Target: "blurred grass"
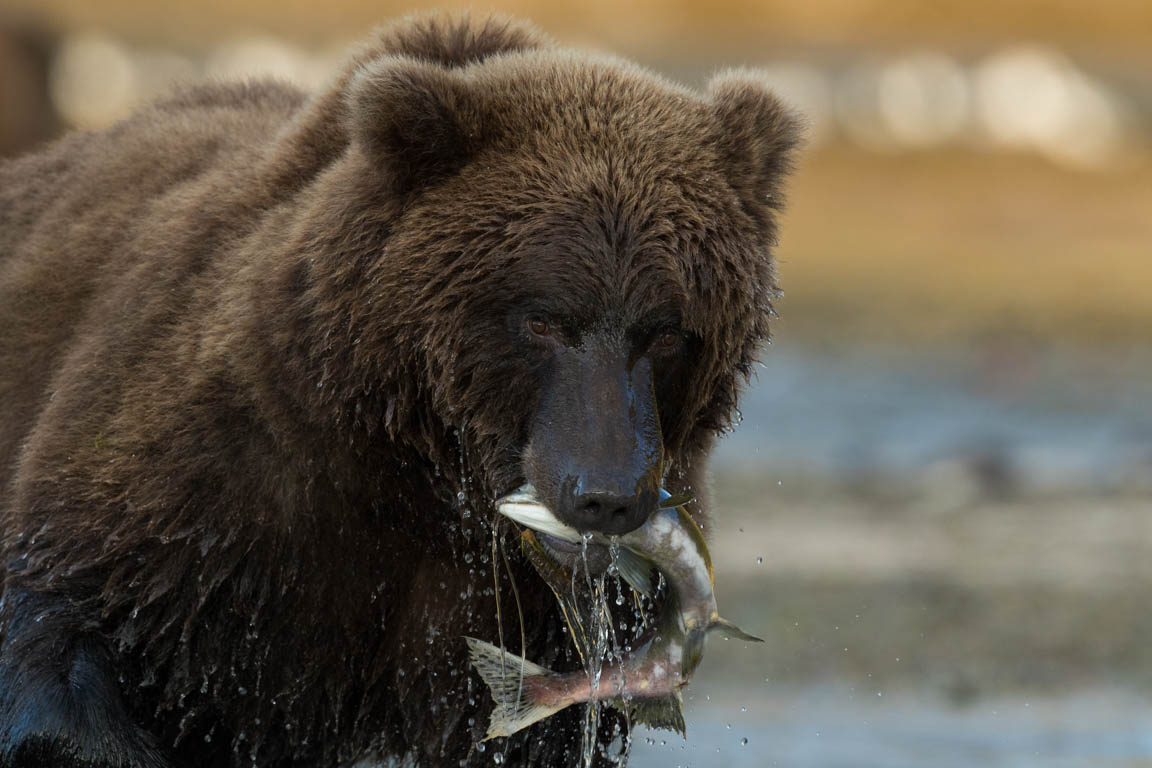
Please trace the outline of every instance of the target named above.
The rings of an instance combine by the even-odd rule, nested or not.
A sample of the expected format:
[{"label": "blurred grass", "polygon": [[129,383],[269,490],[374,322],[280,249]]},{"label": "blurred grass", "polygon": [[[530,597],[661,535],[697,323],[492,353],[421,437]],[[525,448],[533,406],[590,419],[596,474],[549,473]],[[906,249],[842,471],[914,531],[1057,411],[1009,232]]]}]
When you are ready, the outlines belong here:
[{"label": "blurred grass", "polygon": [[896,340],[1015,331],[1088,341],[1152,336],[1152,163],[1136,155],[1123,167],[1098,174],[1061,169],[1037,158],[1006,154],[962,152],[887,155],[840,148],[807,154],[794,180],[779,253],[784,296],[778,333],[786,337],[875,335]]},{"label": "blurred grass", "polygon": [[354,38],[385,19],[424,8],[485,12],[497,10],[532,18],[558,37],[640,50],[679,47],[688,39],[694,48],[754,51],[766,44],[825,44],[880,45],[912,40],[920,44],[962,44],[974,40],[989,42],[1024,39],[1095,48],[1110,54],[1144,55],[1152,38],[1152,5],[1144,0],[1111,0],[1088,7],[1080,0],[942,0],[928,4],[917,0],[814,0],[805,4],[780,0],[640,0],[625,4],[596,0],[507,0],[498,3],[445,0],[430,3],[389,0],[341,0],[320,4],[305,0],[169,0],[161,4],[135,0],[4,0],[3,7],[37,13],[67,29],[90,27],[154,42],[202,42],[210,36],[262,32],[315,41]]}]

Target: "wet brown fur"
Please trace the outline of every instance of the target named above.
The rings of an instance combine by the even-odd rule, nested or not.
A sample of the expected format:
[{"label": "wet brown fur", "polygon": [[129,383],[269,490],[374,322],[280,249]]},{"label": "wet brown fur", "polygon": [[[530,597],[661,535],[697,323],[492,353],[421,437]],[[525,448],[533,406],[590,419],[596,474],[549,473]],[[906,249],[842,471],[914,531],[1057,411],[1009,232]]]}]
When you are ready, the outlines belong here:
[{"label": "wet brown fur", "polygon": [[[35,688],[79,674],[80,664],[113,671],[125,711],[137,725],[88,750],[106,765],[248,765],[329,765],[371,752],[415,756],[424,765],[486,762],[476,751],[488,698],[467,670],[462,634],[496,639],[488,528],[492,499],[524,482],[519,460],[534,405],[537,361],[509,320],[509,310],[538,300],[594,323],[610,317],[624,325],[658,305],[680,307],[687,341],[683,363],[656,375],[670,489],[701,488],[707,451],[728,422],[767,328],[775,285],[770,257],[782,184],[796,141],[796,122],[749,71],[718,74],[701,95],[620,60],[557,48],[520,21],[416,17],[388,28],[359,50],[332,86],[314,97],[278,83],[213,84],[181,91],[102,133],[74,133],[38,153],[0,165],[0,513],[6,598],[0,616],[0,751],[17,712],[40,712]],[[531,660],[564,667],[562,624],[547,588],[515,557]],[[506,745],[512,763],[561,764],[572,751],[576,715],[544,724]],[[115,695],[106,691],[99,703],[115,718]]]}]

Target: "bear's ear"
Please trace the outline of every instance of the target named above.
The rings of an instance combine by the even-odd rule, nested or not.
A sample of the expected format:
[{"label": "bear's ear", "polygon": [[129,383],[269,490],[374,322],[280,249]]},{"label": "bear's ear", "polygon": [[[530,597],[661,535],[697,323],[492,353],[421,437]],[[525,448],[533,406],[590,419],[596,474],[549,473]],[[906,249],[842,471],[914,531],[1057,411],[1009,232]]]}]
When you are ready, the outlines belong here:
[{"label": "bear's ear", "polygon": [[782,206],[782,185],[792,168],[795,153],[801,143],[802,125],[799,116],[777,99],[767,86],[764,75],[752,70],[733,70],[716,75],[707,86],[713,109],[719,119],[720,131],[717,142],[722,162],[726,165],[728,177],[746,209],[760,220]]},{"label": "bear's ear", "polygon": [[462,67],[477,63],[497,54],[527,51],[552,46],[552,42],[533,25],[525,21],[497,13],[475,18],[466,13],[458,16],[437,12],[424,12],[408,17],[382,30],[377,44],[382,52],[405,56],[439,64],[447,68]]},{"label": "bear's ear", "polygon": [[463,72],[402,56],[386,56],[372,60],[359,68],[349,82],[345,97],[350,138],[381,166],[381,172],[388,175],[396,194],[406,194],[456,173],[476,154],[480,145],[482,117],[479,98]]}]

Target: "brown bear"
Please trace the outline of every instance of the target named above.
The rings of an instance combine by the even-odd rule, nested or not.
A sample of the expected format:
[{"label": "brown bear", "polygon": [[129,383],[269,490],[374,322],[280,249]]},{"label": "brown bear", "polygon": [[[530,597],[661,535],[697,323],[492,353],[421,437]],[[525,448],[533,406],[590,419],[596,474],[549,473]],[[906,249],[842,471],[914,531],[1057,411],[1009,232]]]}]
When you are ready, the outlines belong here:
[{"label": "brown bear", "polygon": [[577,759],[581,712],[561,714],[505,741],[482,743],[489,698],[467,663],[464,634],[507,643],[536,662],[560,669],[574,665],[556,602],[516,549],[516,530],[496,522],[495,500],[529,483],[560,518],[583,531],[627,532],[651,514],[657,487],[696,495],[695,514],[707,521],[701,497],[708,450],[731,420],[740,388],[768,331],[775,286],[771,256],[783,183],[797,139],[797,122],[751,71],[721,73],[699,94],[619,59],[557,48],[523,22],[423,17],[405,20],[373,37],[325,91],[312,97],[281,83],[214,84],[183,90],[101,133],[75,133],[0,168],[0,760],[3,766],[191,766],[481,765],[500,752],[506,764],[561,765]]}]

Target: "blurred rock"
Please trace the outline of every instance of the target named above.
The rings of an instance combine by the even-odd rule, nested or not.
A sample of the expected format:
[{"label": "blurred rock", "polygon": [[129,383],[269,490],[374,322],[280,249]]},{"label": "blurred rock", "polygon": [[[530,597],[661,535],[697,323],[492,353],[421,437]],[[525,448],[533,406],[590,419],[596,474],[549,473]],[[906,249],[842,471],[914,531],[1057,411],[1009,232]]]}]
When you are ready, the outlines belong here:
[{"label": "blurred rock", "polygon": [[980,122],[986,135],[994,144],[1010,149],[1034,149],[1060,164],[1091,169],[1110,165],[1116,162],[1128,142],[1126,112],[1119,97],[1106,86],[1077,68],[1068,58],[1057,51],[1041,47],[1026,46],[1006,49],[986,58],[974,69],[973,80]]},{"label": "blurred rock", "polygon": [[941,53],[923,52],[897,58],[885,65],[879,73],[878,93],[879,111],[894,139],[903,147],[921,149],[938,147],[959,139],[968,127],[970,116],[970,98],[965,72],[955,60]]},{"label": "blurred rock", "polygon": [[51,71],[51,98],[60,114],[73,127],[90,130],[101,129],[124,117],[140,102],[142,97],[137,69],[127,48],[118,41],[99,33],[83,33],[65,39],[55,57]]},{"label": "blurred rock", "polygon": [[26,22],[0,19],[0,157],[21,153],[56,134],[60,128],[60,121],[48,95],[48,76],[55,37],[44,28]]}]

